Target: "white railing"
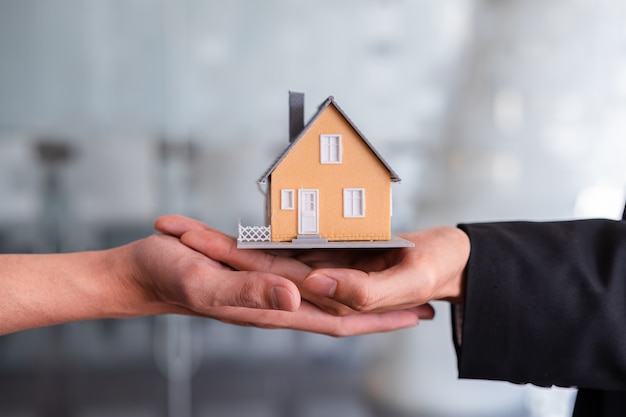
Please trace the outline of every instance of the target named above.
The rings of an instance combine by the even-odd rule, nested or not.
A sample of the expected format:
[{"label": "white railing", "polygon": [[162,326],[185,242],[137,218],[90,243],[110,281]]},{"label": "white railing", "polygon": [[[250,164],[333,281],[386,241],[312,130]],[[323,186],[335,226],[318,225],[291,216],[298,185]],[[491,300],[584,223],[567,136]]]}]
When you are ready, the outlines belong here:
[{"label": "white railing", "polygon": [[243,226],[239,223],[238,242],[269,242],[271,239],[271,226]]}]

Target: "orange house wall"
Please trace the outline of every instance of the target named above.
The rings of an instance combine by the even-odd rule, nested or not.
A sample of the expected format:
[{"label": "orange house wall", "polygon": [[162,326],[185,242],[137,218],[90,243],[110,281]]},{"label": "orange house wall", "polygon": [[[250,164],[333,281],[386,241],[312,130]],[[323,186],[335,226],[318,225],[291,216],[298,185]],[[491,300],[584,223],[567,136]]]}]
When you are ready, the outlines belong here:
[{"label": "orange house wall", "polygon": [[[288,241],[297,237],[298,227],[298,189],[318,189],[319,232],[321,236],[329,240],[389,240],[391,236],[390,215],[391,182],[389,172],[335,107],[331,104],[320,114],[315,122],[275,169],[270,177],[270,217],[273,241]],[[342,164],[320,164],[320,134],[342,134]],[[343,192],[344,188],[365,188],[365,218],[343,218]],[[281,189],[294,189],[295,210],[281,210]]]}]

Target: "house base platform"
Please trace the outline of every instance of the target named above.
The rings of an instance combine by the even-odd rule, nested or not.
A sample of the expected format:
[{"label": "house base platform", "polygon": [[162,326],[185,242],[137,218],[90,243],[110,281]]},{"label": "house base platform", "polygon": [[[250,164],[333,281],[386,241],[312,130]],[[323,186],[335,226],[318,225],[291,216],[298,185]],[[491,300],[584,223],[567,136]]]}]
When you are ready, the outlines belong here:
[{"label": "house base platform", "polygon": [[323,239],[295,239],[289,242],[277,242],[265,241],[253,242],[237,241],[237,247],[241,249],[386,249],[393,248],[414,247],[414,243],[396,236],[392,236],[391,240],[361,241],[326,241]]}]

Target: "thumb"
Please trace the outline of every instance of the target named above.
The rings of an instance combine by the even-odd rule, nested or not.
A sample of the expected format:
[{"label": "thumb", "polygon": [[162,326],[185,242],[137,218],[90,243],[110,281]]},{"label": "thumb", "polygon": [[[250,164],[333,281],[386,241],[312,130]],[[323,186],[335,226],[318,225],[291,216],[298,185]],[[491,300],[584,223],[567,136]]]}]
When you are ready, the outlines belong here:
[{"label": "thumb", "polygon": [[299,308],[301,300],[300,292],[295,284],[283,277],[270,273],[251,271],[228,271],[223,279],[220,279],[218,285],[211,287],[212,306],[226,306],[262,309],[271,309],[289,311],[295,311]]},{"label": "thumb", "polygon": [[323,268],[312,271],[308,274],[303,282],[302,287],[307,293],[312,295],[330,298],[339,303],[349,307],[354,310],[363,312],[372,310],[376,307],[372,303],[372,296],[378,295],[373,291],[371,275],[363,271],[354,269],[342,268]]},{"label": "thumb", "polygon": [[308,293],[333,299],[333,300],[360,312],[377,312],[410,308],[422,304],[427,301],[421,294],[421,280],[419,275],[400,265],[396,265],[382,271],[367,272],[355,269],[343,268],[325,268],[312,271],[308,274],[303,283],[303,287]]},{"label": "thumb", "polygon": [[269,296],[271,304],[271,308],[278,310],[283,310],[292,312],[298,310],[301,302],[301,296],[296,286],[289,280],[281,278],[284,282],[285,285],[274,285],[271,287]]}]

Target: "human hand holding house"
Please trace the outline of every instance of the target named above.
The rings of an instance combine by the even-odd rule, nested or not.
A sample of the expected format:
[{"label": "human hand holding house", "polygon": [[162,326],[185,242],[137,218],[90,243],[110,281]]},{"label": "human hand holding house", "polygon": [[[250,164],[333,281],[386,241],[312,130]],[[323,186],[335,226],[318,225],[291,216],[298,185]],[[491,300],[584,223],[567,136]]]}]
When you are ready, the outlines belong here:
[{"label": "human hand holding house", "polygon": [[[434,313],[430,306],[410,301],[405,306],[397,305],[387,313],[353,314],[374,307],[368,301],[360,302],[369,283],[352,280],[347,284],[342,284],[334,299],[335,289],[323,288],[322,276],[311,276],[312,266],[289,257],[286,249],[294,249],[301,254],[302,249],[351,249],[350,256],[361,255],[367,258],[371,252],[361,252],[356,249],[413,247],[412,241],[391,236],[391,185],[401,180],[331,96],[322,103],[308,124],[304,125],[304,94],[289,92],[289,144],[259,180],[259,185],[266,185],[266,226],[240,227],[237,241],[194,220],[179,216],[166,216],[157,220],[155,229],[179,238],[182,243],[216,261],[239,271],[247,271],[242,278],[253,274],[259,282],[250,281],[247,291],[238,288],[243,300],[264,296],[261,281],[287,279],[289,284],[296,285],[303,300],[293,313],[260,310],[229,312],[230,316],[220,318],[229,321],[265,326],[288,327],[336,335],[357,334],[392,330],[417,323],[418,317],[431,319]],[[326,266],[334,267],[346,261],[340,257],[341,252],[330,252],[324,260]],[[286,301],[295,295],[291,287],[283,286],[280,292]],[[240,249],[281,249],[281,255]],[[375,264],[364,263],[364,267],[377,271]],[[269,299],[276,300],[274,289]],[[304,286],[307,275],[309,288]],[[411,254],[403,251],[395,254]]]},{"label": "human hand holding house", "polygon": [[310,272],[302,283],[302,287],[306,293],[329,298],[357,311],[364,312],[375,312],[395,310],[420,306],[435,300],[442,300],[461,305],[464,300],[464,273],[469,258],[470,246],[469,238],[462,230],[452,227],[439,227],[402,235],[402,237],[414,243],[415,247],[376,251],[366,250],[327,251],[305,251],[292,253],[296,259],[316,269]]},{"label": "human hand holding house", "polygon": [[[369,314],[340,317],[327,313],[301,298],[298,285],[277,273],[302,281],[311,268],[295,260],[275,257],[259,251],[238,251],[235,240],[204,226],[198,230],[198,222],[177,216],[160,218],[155,227],[165,234],[155,234],[128,244],[106,250],[48,254],[0,254],[0,335],[32,328],[83,320],[110,318],[125,318],[162,314],[182,314],[206,317],[229,323],[270,328],[288,328],[339,336],[386,331],[416,325],[419,319],[417,310],[411,309],[381,314]],[[201,251],[211,248],[207,258]]]},{"label": "human hand holding house", "polygon": [[[234,285],[238,292],[222,294],[227,298],[235,298],[241,301],[240,306],[258,299],[271,299],[270,288],[261,284],[266,281],[284,282],[287,278],[290,285],[301,286],[304,278],[312,271],[311,267],[295,259],[268,253],[258,250],[246,250],[237,248],[235,239],[211,228],[198,221],[180,216],[171,215],[159,218],[154,225],[156,229],[168,235],[179,238],[181,242],[198,252],[207,256],[207,262],[217,263],[233,270],[237,270],[237,274],[209,275],[205,277],[206,281],[217,280],[227,282],[233,279],[245,280],[251,278],[246,285]],[[417,325],[420,318],[431,319],[434,313],[430,306],[416,306],[395,311],[354,314],[353,310],[334,300],[301,292],[303,299],[294,311],[282,311],[265,308],[245,308],[235,306],[208,307],[197,310],[202,314],[229,323],[269,328],[288,328],[336,336],[345,336],[390,331]],[[200,276],[198,286],[204,285]],[[293,288],[289,287],[290,295]],[[220,294],[213,294],[219,298]]]}]

